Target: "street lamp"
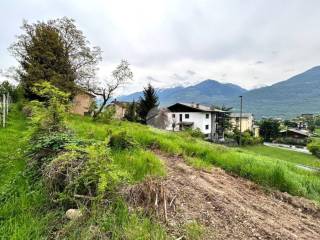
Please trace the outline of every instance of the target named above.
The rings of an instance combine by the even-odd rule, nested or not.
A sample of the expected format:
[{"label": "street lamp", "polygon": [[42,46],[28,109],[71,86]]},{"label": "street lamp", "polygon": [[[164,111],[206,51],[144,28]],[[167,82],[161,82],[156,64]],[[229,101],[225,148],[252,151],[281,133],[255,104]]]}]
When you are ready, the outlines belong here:
[{"label": "street lamp", "polygon": [[241,147],[242,143],[242,109],[243,101],[243,97],[242,95],[238,97],[240,97],[240,135],[239,144]]}]

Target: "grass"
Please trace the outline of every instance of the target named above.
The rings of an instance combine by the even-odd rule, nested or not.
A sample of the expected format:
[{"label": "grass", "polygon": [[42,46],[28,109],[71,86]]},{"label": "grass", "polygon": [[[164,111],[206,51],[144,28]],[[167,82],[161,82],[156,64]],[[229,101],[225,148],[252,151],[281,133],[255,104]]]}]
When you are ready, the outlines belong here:
[{"label": "grass", "polygon": [[258,155],[259,156],[265,156],[280,160],[282,161],[289,162],[297,164],[301,164],[314,167],[319,167],[320,169],[320,159],[312,155],[283,149],[261,145],[257,145],[255,146],[251,146],[245,147],[245,149]]},{"label": "grass", "polygon": [[320,201],[320,179],[319,175],[296,167],[292,162],[282,160],[277,157],[258,154],[255,152],[242,149],[234,149],[218,145],[205,142],[186,135],[163,131],[138,124],[127,122],[114,121],[109,124],[98,123],[92,122],[89,118],[85,118],[73,116],[69,120],[69,126],[78,134],[82,137],[87,138],[104,139],[111,132],[127,131],[128,135],[132,136],[143,148],[156,147],[165,152],[175,155],[182,155],[187,159],[202,168],[211,165],[218,166],[227,171],[253,181],[263,186],[287,192],[293,195],[301,196],[318,201]]},{"label": "grass", "polygon": [[18,110],[14,108],[9,114],[8,125],[6,128],[0,128],[0,179],[1,183],[0,188],[0,233],[1,239],[38,239],[42,238],[46,235],[50,222],[55,220],[56,212],[45,213],[41,211],[46,201],[46,195],[41,186],[41,185],[31,183],[30,179],[25,175],[24,170],[26,165],[26,161],[24,152],[27,146],[27,141],[26,137],[28,133],[26,120]]}]

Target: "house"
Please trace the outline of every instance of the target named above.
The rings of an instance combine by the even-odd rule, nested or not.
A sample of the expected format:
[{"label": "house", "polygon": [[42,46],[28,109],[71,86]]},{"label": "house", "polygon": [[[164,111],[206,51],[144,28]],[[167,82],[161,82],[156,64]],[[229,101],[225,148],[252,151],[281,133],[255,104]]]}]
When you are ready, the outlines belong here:
[{"label": "house", "polygon": [[301,129],[294,128],[291,128],[287,129],[280,131],[281,137],[283,141],[283,142],[293,144],[306,145],[307,141],[307,140],[311,135],[309,131]]},{"label": "house", "polygon": [[198,104],[191,103],[177,103],[168,107],[169,113],[167,130],[180,131],[189,128],[195,129],[199,128],[206,137],[212,140],[218,140],[224,137],[223,129],[221,127],[221,122],[226,112],[221,110],[216,109],[212,109],[209,107]]},{"label": "house", "polygon": [[[242,113],[241,120],[241,132],[249,131],[252,132],[255,137],[258,137],[259,135],[259,127],[256,125],[254,125],[254,118],[252,113]],[[231,113],[229,119],[230,117],[230,122],[233,128],[237,128],[240,132],[240,113]]]},{"label": "house", "polygon": [[70,111],[72,113],[80,115],[85,115],[89,114],[90,108],[93,103],[95,100],[95,95],[92,94],[84,90],[79,88],[73,98]]},{"label": "house", "polygon": [[115,119],[119,119],[119,120],[123,119],[126,113],[129,102],[119,101],[116,100],[118,99],[114,99],[107,107],[107,108],[110,107],[114,107],[115,111],[114,117]]}]

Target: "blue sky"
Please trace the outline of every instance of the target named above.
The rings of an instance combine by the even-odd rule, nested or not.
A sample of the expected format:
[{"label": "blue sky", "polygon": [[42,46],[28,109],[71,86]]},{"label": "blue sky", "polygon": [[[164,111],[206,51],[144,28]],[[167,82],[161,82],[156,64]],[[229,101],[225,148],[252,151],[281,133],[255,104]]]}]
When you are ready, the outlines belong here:
[{"label": "blue sky", "polygon": [[117,93],[121,94],[141,90],[142,86],[150,82],[157,87],[170,87],[178,85],[189,85],[209,78],[224,82],[231,82],[246,88],[254,88],[258,86],[268,85],[288,78],[307,69],[320,64],[320,30],[319,26],[320,18],[320,1],[314,0],[259,0],[222,0],[218,1],[192,0],[185,1],[179,0],[163,0],[159,1],[147,0],[113,0],[109,1],[95,0],[86,1],[76,0],[63,1],[59,0],[36,0],[22,1],[13,0],[0,2],[0,69],[5,69],[17,63],[7,50],[8,46],[15,40],[15,35],[20,33],[20,28],[23,18],[31,22],[66,16],[74,18],[78,26],[85,34],[92,45],[100,46],[103,51],[103,61],[100,65],[97,78],[103,79],[110,76],[111,71],[121,59],[127,59],[131,64],[135,76],[133,81]]}]

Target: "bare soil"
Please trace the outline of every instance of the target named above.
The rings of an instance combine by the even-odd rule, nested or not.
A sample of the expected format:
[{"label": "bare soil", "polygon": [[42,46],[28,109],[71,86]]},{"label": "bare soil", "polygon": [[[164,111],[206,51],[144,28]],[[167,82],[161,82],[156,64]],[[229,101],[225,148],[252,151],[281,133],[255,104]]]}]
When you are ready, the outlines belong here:
[{"label": "bare soil", "polygon": [[[306,199],[290,196],[289,194],[277,192],[267,192],[257,185],[249,181],[239,177],[233,176],[218,168],[214,168],[209,171],[196,170],[185,163],[181,157],[175,157],[163,155],[159,152],[155,152],[166,163],[168,174],[166,178],[161,184],[166,189],[168,198],[167,211],[167,227],[169,232],[178,239],[183,235],[183,225],[190,221],[197,221],[206,228],[204,239],[309,239],[307,240],[320,239],[320,211],[316,204]],[[172,202],[171,207],[168,202]]]}]

